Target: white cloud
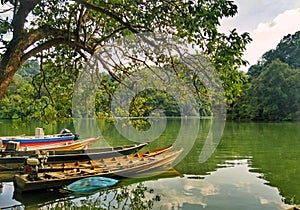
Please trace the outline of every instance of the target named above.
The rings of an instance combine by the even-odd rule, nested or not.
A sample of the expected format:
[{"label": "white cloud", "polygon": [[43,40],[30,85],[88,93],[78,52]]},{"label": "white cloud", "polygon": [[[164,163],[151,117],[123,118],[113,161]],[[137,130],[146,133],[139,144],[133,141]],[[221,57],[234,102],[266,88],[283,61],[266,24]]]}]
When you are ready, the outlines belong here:
[{"label": "white cloud", "polygon": [[[244,58],[249,61],[251,65],[255,64],[262,55],[269,50],[275,48],[280,41],[285,35],[294,33],[300,30],[300,25],[299,21],[300,13],[300,1],[290,0],[253,0],[249,1],[241,0],[234,0],[238,7],[238,14],[232,18],[225,18],[221,20],[221,25],[218,29],[226,34],[235,27],[239,33],[249,32],[253,40],[247,47]],[[248,66],[241,69],[245,71],[250,67]]]},{"label": "white cloud", "polygon": [[226,18],[222,19],[220,28],[225,32],[237,27],[238,31],[243,31],[252,31],[256,28],[259,23],[265,22],[269,22],[274,19],[277,15],[282,13],[287,10],[295,9],[296,8],[300,8],[300,1],[290,0],[253,0],[249,1],[241,0],[234,0],[234,2],[238,7],[238,14],[231,18]]},{"label": "white cloud", "polygon": [[277,45],[284,36],[289,34],[293,34],[300,30],[300,22],[298,21],[300,18],[300,8],[296,8],[298,9],[288,10],[280,14],[271,21],[270,22],[260,23],[250,34],[253,40],[251,44],[249,44],[245,53],[244,58],[249,61],[251,65],[255,64],[263,54],[271,49],[275,49]]}]

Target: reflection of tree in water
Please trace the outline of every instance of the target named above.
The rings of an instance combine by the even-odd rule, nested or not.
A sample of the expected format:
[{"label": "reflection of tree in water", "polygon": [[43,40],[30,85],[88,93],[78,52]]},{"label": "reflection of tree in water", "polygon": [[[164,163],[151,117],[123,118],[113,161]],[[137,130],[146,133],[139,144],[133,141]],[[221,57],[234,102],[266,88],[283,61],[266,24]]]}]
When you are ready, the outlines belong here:
[{"label": "reflection of tree in water", "polygon": [[154,190],[149,188],[145,187],[143,183],[137,183],[139,184],[128,186],[122,186],[117,188],[101,191],[95,194],[91,195],[83,196],[70,200],[66,200],[57,202],[41,207],[43,210],[44,208],[51,209],[111,209],[126,209],[141,210],[152,209],[154,202],[160,202],[160,195],[155,195]]}]

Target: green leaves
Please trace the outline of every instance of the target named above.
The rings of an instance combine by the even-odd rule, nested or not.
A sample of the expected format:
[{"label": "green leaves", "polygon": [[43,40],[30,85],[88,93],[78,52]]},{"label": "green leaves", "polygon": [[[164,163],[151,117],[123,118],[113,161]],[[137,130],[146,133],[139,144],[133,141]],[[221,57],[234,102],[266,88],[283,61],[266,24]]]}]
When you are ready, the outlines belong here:
[{"label": "green leaves", "polygon": [[234,110],[236,117],[243,118],[248,118],[256,120],[269,120],[273,121],[284,120],[294,120],[300,117],[299,113],[300,107],[300,73],[299,69],[291,69],[288,65],[277,60],[276,60],[262,69],[262,73],[251,81],[251,83],[247,84],[244,92]]},{"label": "green leaves", "polygon": [[277,59],[284,63],[286,63],[292,68],[300,68],[300,58],[299,60],[300,52],[300,31],[299,31],[294,34],[293,35],[289,34],[284,37],[283,38],[277,46],[276,49],[272,49],[268,51],[263,55],[261,60],[255,65],[251,66],[247,74],[248,74],[250,78],[254,78],[258,76],[262,71],[264,67],[265,67]]},{"label": "green leaves", "polygon": [[11,25],[9,21],[8,22],[8,18],[4,19],[0,18],[0,33],[1,35],[6,33],[10,30],[8,29],[11,29]]},{"label": "green leaves", "polygon": [[[8,18],[8,17],[4,19],[3,20],[0,16],[0,42],[1,43],[5,46],[6,47],[7,47],[9,42],[7,41],[7,37],[4,36],[6,36],[11,32],[12,28],[11,24]],[[1,55],[3,53],[1,52],[0,52]],[[0,44],[0,48],[1,46],[1,44]],[[1,60],[1,56],[0,58]]]},{"label": "green leaves", "polygon": [[[7,47],[3,62],[0,67],[0,76],[6,77],[6,69],[10,70],[12,74],[16,72],[23,62],[29,57],[42,59],[39,72],[31,82],[35,92],[29,92],[36,104],[44,103],[45,107],[41,107],[48,116],[53,111],[53,116],[62,117],[70,116],[72,88],[79,73],[83,68],[83,63],[100,48],[104,47],[119,38],[141,32],[150,32],[175,35],[183,41],[192,43],[198,46],[214,65],[223,81],[227,103],[232,104],[240,93],[242,85],[246,79],[244,75],[238,72],[239,66],[247,64],[242,58],[245,47],[251,40],[248,33],[238,34],[234,29],[227,35],[219,32],[218,28],[221,18],[237,15],[237,6],[231,0],[184,1],[180,0],[155,0],[139,1],[115,0],[111,1],[89,0],[77,0],[73,1],[55,0],[51,1],[42,0],[33,2],[30,6],[22,5],[28,11],[15,15],[13,21],[21,19],[27,22],[19,29],[22,33],[13,34],[15,39],[5,45]],[[129,75],[139,68],[132,69],[115,67],[109,75],[116,80],[103,82],[104,88],[97,93],[96,106],[98,116],[110,116],[109,108],[110,97],[117,85],[116,81],[124,75]],[[137,116],[141,113],[147,113],[152,104],[158,103],[150,98],[138,96],[133,104],[142,110],[132,109],[132,116]],[[204,87],[195,77],[191,77],[180,71],[178,77],[184,81],[194,80],[195,96],[197,91],[206,92]],[[210,113],[209,102],[205,99],[197,99],[203,108],[202,113]],[[164,97],[164,101],[169,104],[172,115],[177,112],[176,107],[169,102],[169,98],[161,94],[155,95],[159,98]],[[1,29],[0,33],[9,30],[11,26],[10,22],[2,20],[0,23]],[[1,78],[0,85],[9,83],[9,78]],[[19,96],[22,96],[22,89],[20,84],[14,91],[18,91]],[[162,57],[156,63],[163,63],[166,59]],[[149,107],[144,107],[149,99]],[[40,116],[39,112],[35,117]],[[21,2],[16,1],[16,5]],[[153,55],[149,55],[150,60]]]},{"label": "green leaves", "polygon": [[300,64],[299,60],[300,52],[299,48],[300,44],[300,31],[292,35],[289,34],[282,39],[275,49],[270,50],[263,55],[261,60],[255,65],[251,66],[247,74],[249,78],[249,83],[245,85],[243,94],[239,99],[238,103],[234,106],[233,111],[234,118],[242,118],[258,120],[270,120],[274,121],[281,120],[299,120],[300,100],[300,80],[299,82],[300,74]]}]

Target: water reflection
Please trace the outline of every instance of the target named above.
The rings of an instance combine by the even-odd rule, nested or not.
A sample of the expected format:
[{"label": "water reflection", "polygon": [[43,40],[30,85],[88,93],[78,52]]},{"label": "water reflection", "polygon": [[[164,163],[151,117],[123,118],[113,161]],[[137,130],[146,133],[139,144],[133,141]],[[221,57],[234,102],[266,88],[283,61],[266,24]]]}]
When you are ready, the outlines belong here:
[{"label": "water reflection", "polygon": [[[150,181],[146,183],[146,186],[154,189],[156,193],[165,195],[161,197],[161,202],[154,204],[154,209],[165,209],[169,210],[184,209],[262,209],[285,209],[290,206],[284,204],[277,188],[266,185],[266,180],[261,179],[261,174],[250,172],[251,168],[251,159],[238,159],[225,161],[226,167],[222,164],[219,168],[207,175],[196,175],[186,174],[183,178],[168,180],[168,182],[159,181],[155,182]],[[168,194],[163,194],[168,191]]]},{"label": "water reflection", "polygon": [[[159,208],[164,209],[175,208],[190,209],[239,209],[280,209],[285,208],[284,202],[288,207],[300,203],[300,164],[299,123],[239,123],[227,122],[220,144],[209,159],[204,163],[199,163],[199,157],[205,143],[210,127],[210,122],[201,121],[198,136],[188,155],[175,168],[186,176],[182,178],[167,178],[156,181],[140,180],[147,189],[154,189],[152,196],[159,195],[161,201],[153,201],[153,209]],[[80,197],[74,197],[67,195],[58,195],[50,192],[50,194],[45,194],[46,199],[42,200],[36,196],[28,196],[27,201],[19,200],[27,206],[34,206],[34,208],[56,202],[64,203],[70,200],[80,200]],[[178,135],[178,130],[181,124],[180,120],[174,119],[168,122],[166,130],[159,139],[151,142],[151,149],[162,147],[174,142]],[[110,143],[115,145],[128,144],[110,124],[101,124],[105,138]],[[9,200],[11,205],[21,204],[12,198],[13,185],[5,183],[4,187],[0,196],[0,208],[6,205]],[[26,133],[26,131],[18,131],[17,133]],[[185,135],[189,135],[188,129]],[[134,183],[124,185],[129,186]],[[38,202],[33,203],[33,199]]]},{"label": "water reflection", "polygon": [[[210,171],[214,171],[218,168],[223,167],[230,167],[235,161],[246,160],[251,172],[258,173],[260,178],[264,178],[266,185],[276,187],[282,197],[282,202],[291,205],[300,204],[300,167],[299,163],[300,157],[300,147],[299,140],[300,136],[299,129],[299,123],[243,123],[227,122],[222,139],[217,149],[208,161],[202,164],[198,163],[198,158],[203,145],[201,141],[203,137],[200,135],[190,153],[176,168],[184,174],[206,175]],[[233,174],[232,178],[233,180],[238,176]]]},{"label": "water reflection", "polygon": [[182,209],[186,210],[203,209],[280,209],[286,209],[291,206],[283,204],[284,197],[279,194],[278,188],[268,185],[268,181],[264,179],[264,174],[253,171],[252,164],[253,158],[236,156],[235,159],[229,159],[219,163],[213,171],[205,175],[187,173],[183,176],[174,169],[157,177],[138,179],[124,179],[115,188],[107,190],[95,192],[91,194],[63,194],[56,191],[46,191],[27,194],[12,194],[13,190],[13,186],[12,182],[5,182],[3,190],[0,196],[1,203],[0,208],[8,207],[8,204],[4,202],[10,201],[9,205],[16,209],[87,209],[162,209],[171,210]]},{"label": "water reflection", "polygon": [[[113,188],[106,190],[100,190],[92,193],[84,194],[61,193],[57,190],[40,191],[20,194],[16,192],[12,195],[11,193],[14,189],[7,189],[7,197],[12,196],[6,200],[10,200],[10,206],[20,205],[27,209],[74,209],[78,208],[89,209],[135,209],[139,210],[146,209],[153,209],[154,203],[160,202],[160,195],[155,192],[152,187],[145,186],[145,182],[148,180],[163,180],[168,178],[182,176],[179,172],[174,169],[170,169],[170,170],[157,176],[154,176],[147,178],[132,179],[132,178],[121,179],[121,182]],[[4,196],[0,195],[0,201],[4,200]],[[3,205],[1,203],[0,208],[6,207],[9,205]],[[12,182],[7,182],[6,184],[13,186]]]},{"label": "water reflection", "polygon": [[[43,197],[40,196],[41,193],[35,193],[27,195],[14,194],[14,198],[22,203],[26,209],[74,209],[78,208],[83,209],[135,209],[139,210],[148,209],[152,209],[154,203],[160,201],[160,196],[154,193],[153,189],[148,188],[142,183],[138,183],[128,186],[121,186],[116,188],[94,192],[94,194],[66,195],[61,194],[56,191],[50,192],[43,192]],[[33,196],[39,199],[34,201],[37,203],[33,203]]]}]

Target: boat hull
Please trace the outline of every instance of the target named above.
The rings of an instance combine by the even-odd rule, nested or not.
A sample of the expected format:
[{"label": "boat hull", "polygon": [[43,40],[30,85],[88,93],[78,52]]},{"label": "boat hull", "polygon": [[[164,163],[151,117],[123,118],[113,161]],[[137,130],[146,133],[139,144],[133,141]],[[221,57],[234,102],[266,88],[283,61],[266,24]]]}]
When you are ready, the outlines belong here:
[{"label": "boat hull", "polygon": [[114,160],[108,159],[102,160],[100,164],[104,164],[104,165],[91,168],[81,168],[79,172],[70,171],[64,172],[59,172],[39,173],[39,179],[35,180],[29,180],[27,175],[14,175],[14,182],[15,190],[20,193],[28,191],[39,190],[51,188],[58,188],[69,184],[80,179],[90,177],[96,176],[111,177],[145,177],[145,174],[152,172],[157,172],[161,173],[167,170],[172,167],[172,164],[177,157],[181,154],[182,150],[173,152],[165,152],[158,155],[153,156],[149,157],[142,157],[123,158],[125,157],[114,158]]},{"label": "boat hull", "polygon": [[19,150],[10,152],[11,151],[5,151],[1,153],[11,153],[11,156],[13,153],[20,155],[25,154],[29,152],[38,151],[52,151],[71,150],[81,150],[95,143],[101,138],[99,137],[96,138],[90,138],[82,140],[78,140],[69,142],[62,142],[46,145],[36,146],[32,146],[20,147]]},{"label": "boat hull", "polygon": [[72,136],[53,137],[35,138],[36,137],[20,138],[15,137],[13,138],[1,138],[3,146],[1,147],[5,148],[7,143],[11,141],[20,143],[21,148],[22,147],[31,146],[36,146],[53,144],[57,143],[70,142],[74,140],[75,139],[75,135],[70,135]]},{"label": "boat hull", "polygon": [[[105,158],[116,157],[124,155],[129,155],[137,152],[149,143],[143,143],[141,144],[116,147],[112,148],[113,147],[105,148],[95,148],[79,150],[71,150],[51,151],[47,151],[47,163],[65,163],[69,162],[80,161],[97,160]],[[35,153],[30,152],[18,153],[23,156],[5,157],[0,158],[0,171],[16,171],[20,170],[23,166],[26,159]]]}]

